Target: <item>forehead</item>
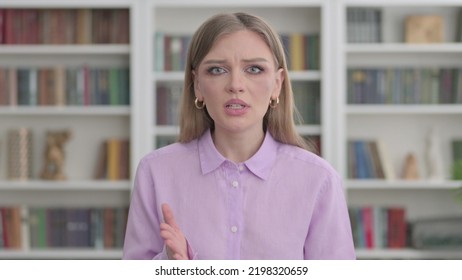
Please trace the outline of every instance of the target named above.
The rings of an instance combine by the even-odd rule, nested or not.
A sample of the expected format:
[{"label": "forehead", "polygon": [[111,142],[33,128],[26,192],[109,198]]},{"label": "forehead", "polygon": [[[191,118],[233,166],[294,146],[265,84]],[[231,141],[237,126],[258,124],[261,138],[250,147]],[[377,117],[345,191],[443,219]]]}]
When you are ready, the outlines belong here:
[{"label": "forehead", "polygon": [[220,36],[212,46],[207,55],[207,56],[214,55],[220,55],[232,53],[234,54],[238,53],[243,55],[264,56],[273,56],[272,52],[267,44],[264,40],[260,35],[253,31],[247,30],[240,30],[231,33]]}]

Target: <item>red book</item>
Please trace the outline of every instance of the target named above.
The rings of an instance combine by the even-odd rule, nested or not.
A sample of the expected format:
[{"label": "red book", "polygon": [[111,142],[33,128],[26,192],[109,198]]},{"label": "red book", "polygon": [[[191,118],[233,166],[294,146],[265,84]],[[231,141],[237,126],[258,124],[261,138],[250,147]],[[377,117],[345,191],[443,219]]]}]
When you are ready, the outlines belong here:
[{"label": "red book", "polygon": [[388,248],[404,248],[406,245],[406,230],[405,212],[404,208],[390,208],[388,212]]},{"label": "red book", "polygon": [[374,226],[373,215],[373,211],[372,207],[368,206],[363,208],[362,209],[362,215],[364,230],[366,248],[371,249],[369,248],[374,248]]},{"label": "red book", "polygon": [[4,9],[0,8],[0,44],[4,44],[5,42],[5,30],[6,22],[6,9]]}]

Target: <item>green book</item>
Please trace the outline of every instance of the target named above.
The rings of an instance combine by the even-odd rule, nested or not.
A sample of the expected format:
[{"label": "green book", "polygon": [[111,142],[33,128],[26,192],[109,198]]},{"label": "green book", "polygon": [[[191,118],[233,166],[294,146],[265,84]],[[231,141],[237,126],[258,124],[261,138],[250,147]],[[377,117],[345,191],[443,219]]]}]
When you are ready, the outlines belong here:
[{"label": "green book", "polygon": [[453,162],[452,167],[453,179],[456,180],[462,180],[462,139],[457,139],[459,140],[453,140],[452,143],[452,150]]},{"label": "green book", "polygon": [[109,71],[109,104],[112,105],[120,105],[120,98],[118,76],[118,69],[114,68],[110,68]]}]

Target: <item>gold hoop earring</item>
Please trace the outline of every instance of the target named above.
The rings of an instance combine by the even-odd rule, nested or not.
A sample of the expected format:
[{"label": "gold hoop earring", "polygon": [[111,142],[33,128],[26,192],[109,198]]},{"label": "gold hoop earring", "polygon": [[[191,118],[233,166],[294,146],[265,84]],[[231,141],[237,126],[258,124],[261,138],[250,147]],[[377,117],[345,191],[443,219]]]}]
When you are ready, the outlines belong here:
[{"label": "gold hoop earring", "polygon": [[273,109],[277,107],[279,103],[279,98],[276,98],[276,100],[272,99],[271,98],[269,104],[270,108],[274,108]]},{"label": "gold hoop earring", "polygon": [[204,108],[205,106],[205,102],[203,101],[198,101],[200,100],[196,97],[195,101],[194,102],[196,108],[200,110]]}]

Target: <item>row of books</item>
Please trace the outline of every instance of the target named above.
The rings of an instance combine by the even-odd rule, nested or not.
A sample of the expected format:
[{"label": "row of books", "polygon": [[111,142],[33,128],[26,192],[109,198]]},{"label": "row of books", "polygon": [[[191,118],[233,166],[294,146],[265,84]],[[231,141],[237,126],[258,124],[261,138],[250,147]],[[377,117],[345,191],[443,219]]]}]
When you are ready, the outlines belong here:
[{"label": "row of books", "polygon": [[49,248],[64,247],[109,249],[112,248],[121,248],[123,245],[128,212],[128,208],[124,207],[108,207],[104,208],[29,208],[29,220],[30,248]]},{"label": "row of books", "polygon": [[21,237],[21,209],[18,207],[0,207],[0,249],[21,249],[22,242]]},{"label": "row of books", "polygon": [[320,50],[321,42],[320,34],[318,33],[302,34],[304,33],[293,33],[289,34],[282,34],[280,35],[286,54],[288,69],[291,71],[318,70],[320,69],[320,64],[321,54]]},{"label": "row of books", "polygon": [[377,43],[382,42],[382,32],[381,28],[382,24],[382,13],[380,9],[376,8],[355,7],[353,8],[348,8],[346,16],[347,18],[347,42],[352,43]]},{"label": "row of books", "polygon": [[462,139],[455,139],[451,141],[452,155],[452,161],[453,159],[452,166],[452,174],[453,180],[462,180]]},{"label": "row of books", "polygon": [[0,44],[129,44],[129,13],[128,9],[14,9],[0,8]]},{"label": "row of books", "polygon": [[444,68],[440,69],[432,68],[397,68],[375,69],[363,69],[351,68],[347,70],[347,98],[349,104],[449,104],[462,104],[462,68],[454,69]]},{"label": "row of books", "polygon": [[352,179],[386,179],[390,180],[396,178],[396,173],[387,155],[385,144],[380,140],[372,140],[358,139],[356,140],[349,140],[347,144],[347,159],[348,163],[347,176]]},{"label": "row of books", "polygon": [[98,156],[96,163],[95,174],[95,179],[118,180],[128,180],[130,177],[130,140],[123,138],[109,138],[102,142],[99,149]]},{"label": "row of books", "polygon": [[321,124],[321,107],[320,82],[293,82],[292,87],[294,96],[294,100],[295,106],[300,114],[303,120],[303,124]]},{"label": "row of books", "polygon": [[[296,71],[320,69],[320,36],[318,33],[314,34],[308,34],[295,33],[291,34],[280,34],[286,53],[289,70]],[[190,35],[180,35],[166,34],[162,32],[156,32],[154,39],[154,71],[183,71],[185,67],[187,53],[191,37]]]},{"label": "row of books", "polygon": [[156,91],[156,100],[157,98],[156,107],[156,121],[157,125],[179,125],[179,109],[181,97],[183,93],[183,86],[179,84],[158,84]]},{"label": "row of books", "polygon": [[406,212],[405,208],[397,206],[390,207],[370,206],[364,206],[362,207],[349,207],[349,213],[355,247],[358,248],[370,249],[379,248],[404,248],[409,244],[408,239],[408,225],[406,219]]},{"label": "row of books", "polygon": [[57,66],[46,68],[0,68],[0,106],[30,105],[34,106],[73,105],[128,105],[130,102],[130,92],[129,69],[116,67],[106,68],[91,68],[86,66],[66,68],[62,66]]}]

